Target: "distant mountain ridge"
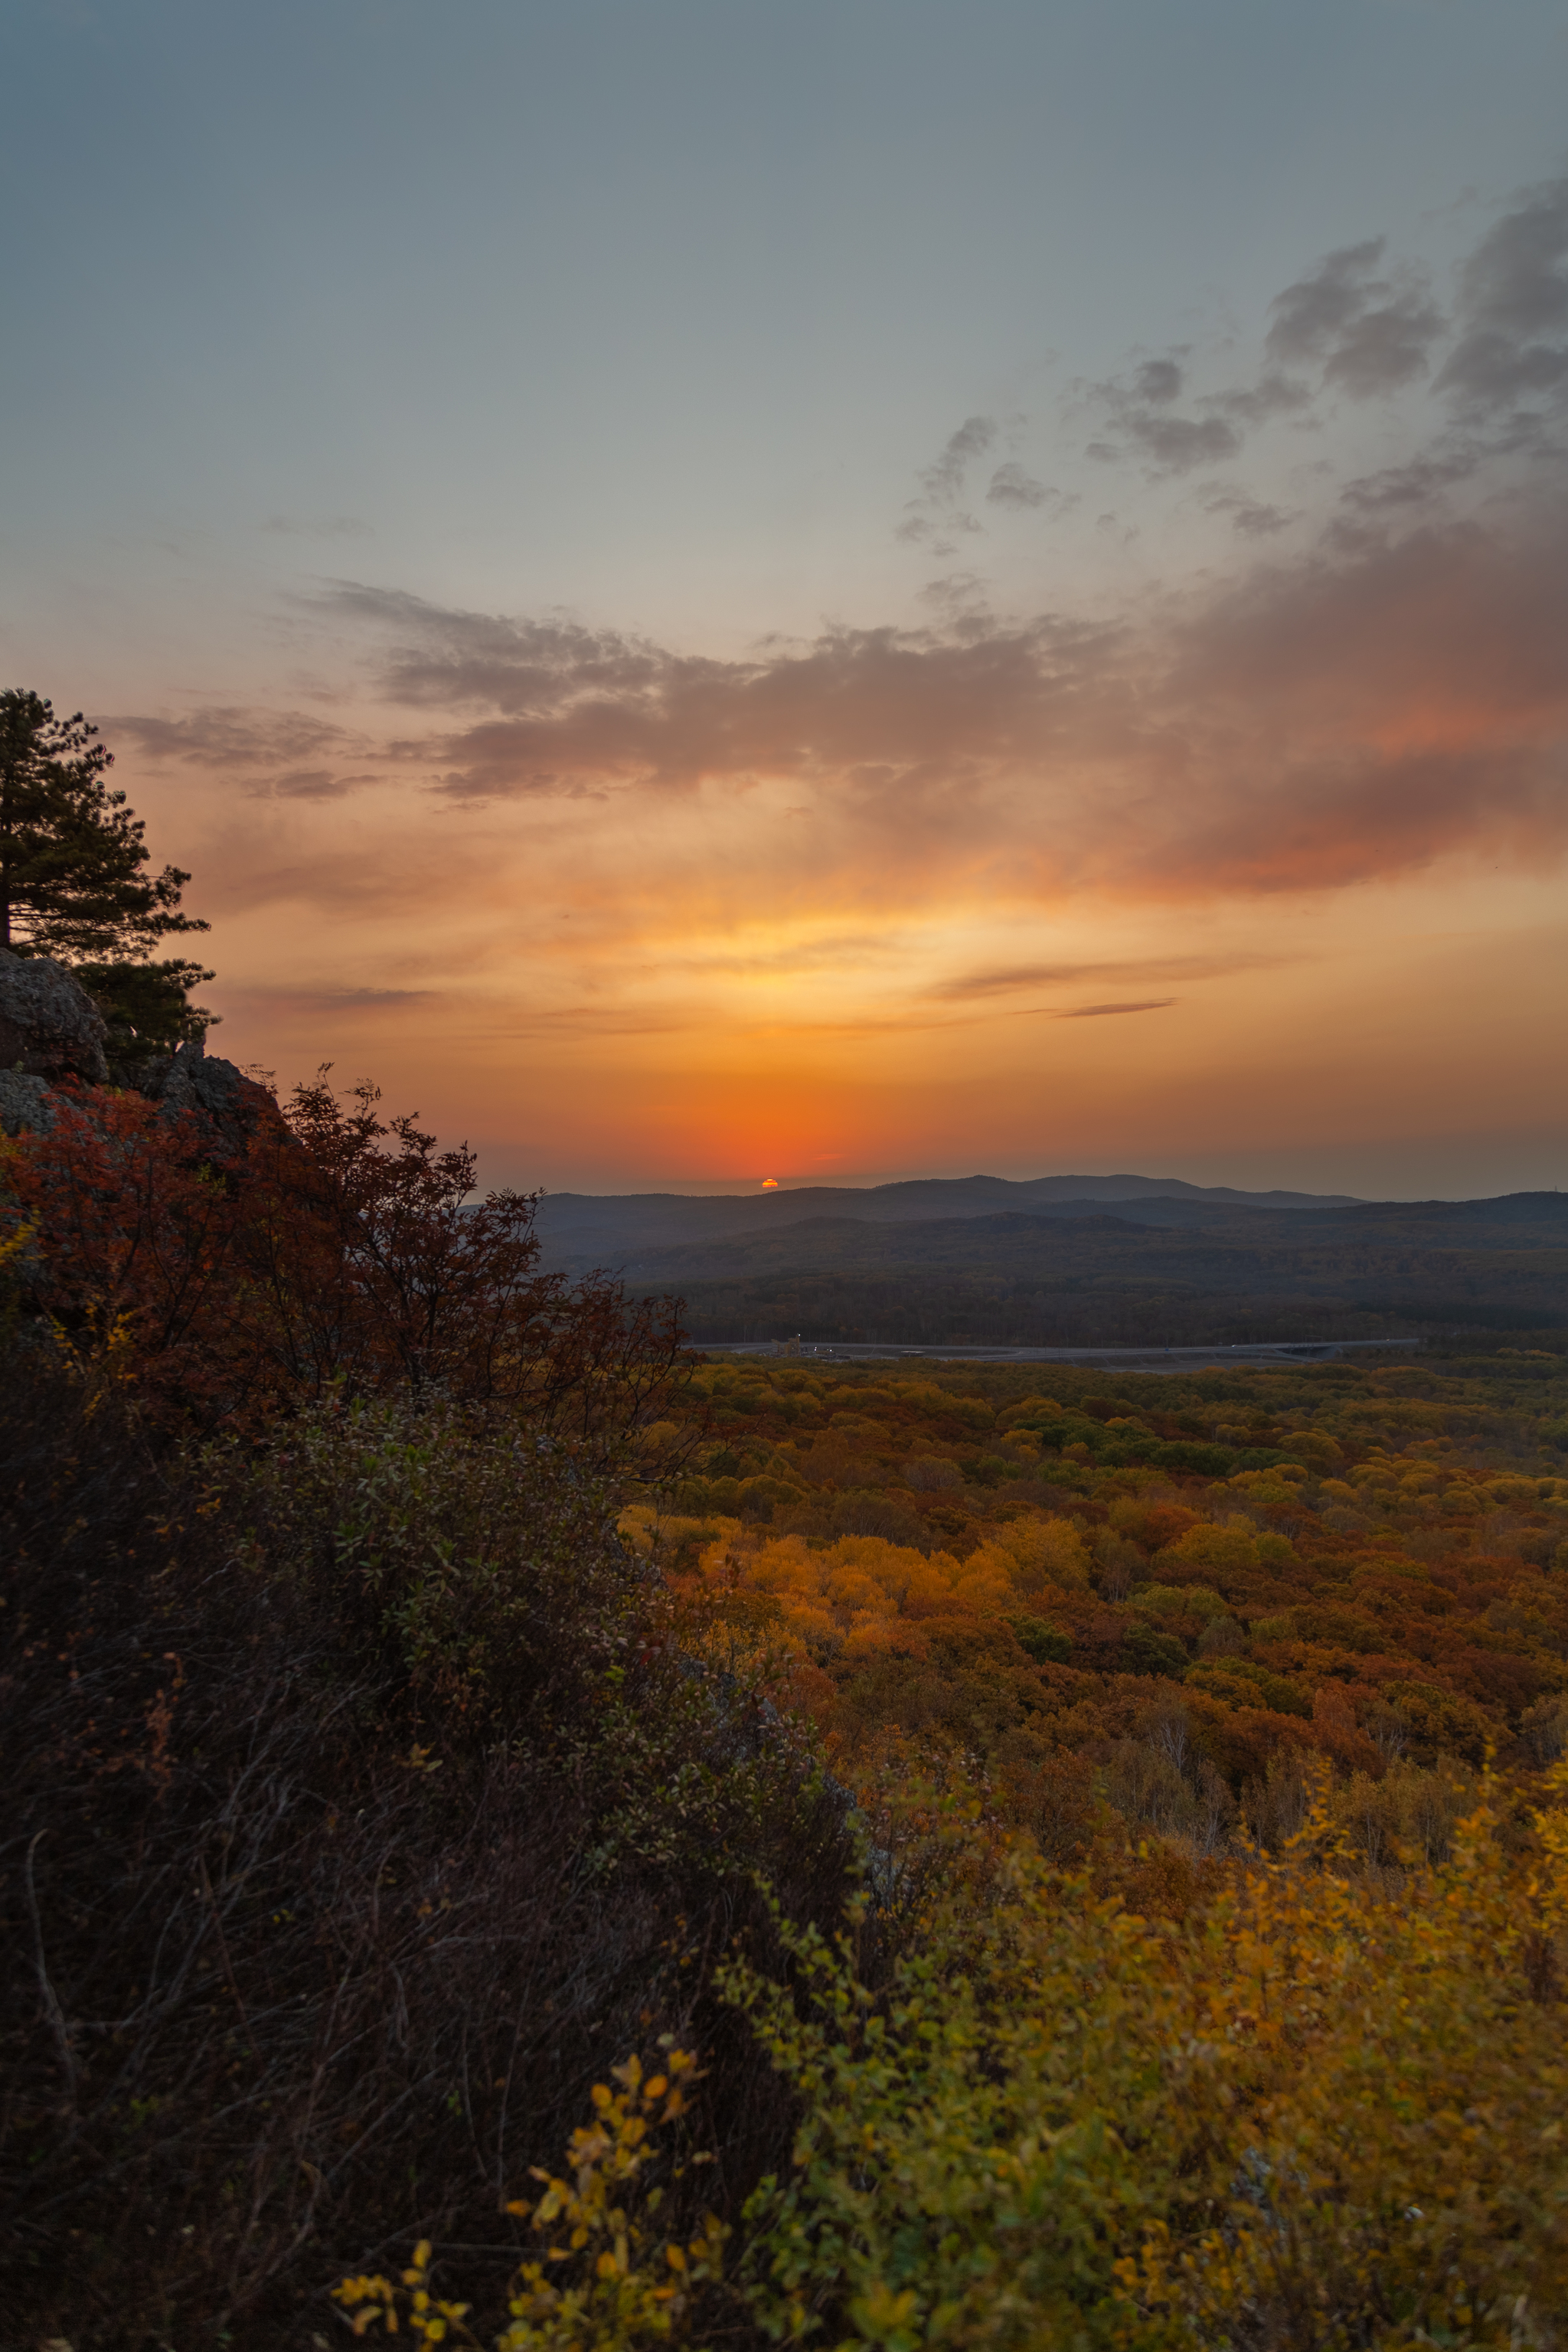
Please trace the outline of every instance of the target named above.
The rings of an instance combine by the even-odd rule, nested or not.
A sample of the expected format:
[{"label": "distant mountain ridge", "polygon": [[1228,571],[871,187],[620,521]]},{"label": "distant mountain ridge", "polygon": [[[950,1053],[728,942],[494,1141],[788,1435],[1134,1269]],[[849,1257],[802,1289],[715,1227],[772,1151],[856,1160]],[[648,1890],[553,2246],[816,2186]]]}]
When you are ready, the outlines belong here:
[{"label": "distant mountain ridge", "polygon": [[[1034,1186],[983,1178],[853,1190],[826,1187],[738,1198],[557,1196],[543,1204],[549,1262],[569,1271],[616,1269],[637,1292],[680,1295],[696,1341],[802,1336],[816,1341],[878,1339],[919,1345],[1167,1345],[1476,1331],[1547,1333],[1568,1327],[1568,1193],[1537,1192],[1468,1202],[1368,1202],[1308,1195],[1253,1195],[1136,1178],[1043,1180]],[[1073,1182],[1096,1184],[1100,1198],[1063,1193]]]},{"label": "distant mountain ridge", "polygon": [[1317,1211],[1366,1206],[1354,1196],[1198,1186],[1181,1180],[1125,1173],[1101,1177],[1064,1175],[1017,1181],[980,1174],[963,1179],[906,1180],[871,1187],[812,1186],[740,1195],[691,1195],[671,1192],[596,1195],[565,1192],[544,1196],[537,1224],[547,1266],[573,1269],[624,1262],[630,1256],[666,1247],[743,1240],[777,1232],[783,1224],[825,1217],[852,1218],[868,1223],[921,1223],[994,1216],[1000,1211],[1068,1217],[1087,1204],[1114,1203],[1135,1223],[1185,1224],[1198,1213],[1239,1210]]}]

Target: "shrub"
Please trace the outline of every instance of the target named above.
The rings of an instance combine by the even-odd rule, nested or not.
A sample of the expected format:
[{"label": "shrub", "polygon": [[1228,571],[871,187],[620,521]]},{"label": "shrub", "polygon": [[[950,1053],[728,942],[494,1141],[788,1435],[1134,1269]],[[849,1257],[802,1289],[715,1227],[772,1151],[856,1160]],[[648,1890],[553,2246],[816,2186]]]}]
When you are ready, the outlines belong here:
[{"label": "shrub", "polygon": [[285,1449],[254,1459],[237,1440],[183,1454],[155,1448],[119,1400],[14,1351],[0,1371],[7,1447],[0,1507],[5,1821],[0,1832],[5,1907],[23,1940],[0,1997],[6,2085],[0,2160],[8,2341],[67,2335],[79,2352],[166,2340],[274,2346],[333,2271],[374,2269],[389,2242],[492,2238],[499,2188],[565,2139],[603,2050],[698,2021],[713,2053],[720,2187],[737,2200],[786,2125],[783,2092],[707,1993],[712,1951],[738,1931],[769,1932],[749,1874],[776,1870],[809,1914],[836,1916],[851,1853],[841,1805],[760,1688],[709,1665],[657,1580],[614,1533],[614,1492],[560,1446],[445,1407],[384,1402],[300,1415]]},{"label": "shrub", "polygon": [[472,1202],[477,1166],[468,1149],[441,1152],[411,1118],[380,1119],[374,1086],[358,1088],[346,1109],[321,1075],[315,1086],[298,1088],[282,1115],[259,1086],[243,1089],[241,1132],[217,1139],[194,1110],[172,1118],[141,1097],[89,1090],[58,1099],[52,1129],[6,1145],[0,1234],[27,1228],[24,1305],[89,1359],[113,1345],[147,1409],[209,1429],[229,1421],[249,1427],[322,1397],[405,1393],[510,1404],[575,1444],[615,1447],[627,1429],[658,1420],[678,1386],[682,1335],[677,1301],[629,1301],[618,1282],[541,1273],[532,1197],[501,1190]]},{"label": "shrub", "polygon": [[[948,1899],[881,1995],[858,1977],[849,1942],[785,1930],[803,1983],[799,1993],[738,1962],[723,1979],[803,2103],[793,2168],[762,2185],[747,2210],[740,2282],[767,2335],[794,2342],[816,2323],[841,2347],[1067,2344],[1149,2347],[1554,2344],[1568,2290],[1568,2189],[1559,2147],[1565,2074],[1556,2018],[1530,1997],[1531,1905],[1485,1805],[1463,1826],[1453,1863],[1384,1899],[1337,1875],[1321,1802],[1293,1853],[1279,1864],[1249,1865],[1180,1928],[1130,1916],[1116,1896],[1016,1853],[993,1908]],[[1553,1885],[1568,1884],[1558,1835]]]},{"label": "shrub", "polygon": [[[656,2253],[649,2225],[666,2193],[647,2177],[663,2153],[652,2134],[683,2116],[697,2061],[688,2053],[673,2048],[658,2070],[649,2075],[636,2056],[610,2071],[620,2087],[593,2086],[594,2121],[574,2132],[568,2154],[569,2179],[532,2168],[546,2189],[538,2200],[511,2200],[506,2208],[548,2235],[568,2241],[520,2265],[507,2304],[510,2322],[497,2339],[498,2352],[574,2352],[586,2343],[597,2352],[632,2352],[636,2347],[684,2336],[694,2300],[720,2275],[727,2231],[710,2212],[690,2242],[665,2239]],[[403,2324],[427,2343],[454,2335],[470,2346],[478,2341],[464,2324],[469,2306],[430,2295],[432,2245],[423,2241],[398,2285],[383,2274],[346,2278],[332,2290],[335,2301],[355,2313],[354,2334],[360,2336],[379,2318],[392,2334]]]}]

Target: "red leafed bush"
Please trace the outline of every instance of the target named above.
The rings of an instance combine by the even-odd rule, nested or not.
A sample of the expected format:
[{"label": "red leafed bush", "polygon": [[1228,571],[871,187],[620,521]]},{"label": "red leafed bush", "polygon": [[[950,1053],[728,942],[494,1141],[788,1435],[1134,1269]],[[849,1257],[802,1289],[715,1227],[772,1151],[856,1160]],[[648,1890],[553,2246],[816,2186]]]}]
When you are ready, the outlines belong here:
[{"label": "red leafed bush", "polygon": [[342,1102],[321,1076],[280,1108],[260,1087],[248,1089],[246,1136],[218,1135],[195,1110],[171,1114],[134,1095],[89,1090],[59,1095],[54,1129],[7,1147],[0,1213],[28,1236],[16,1258],[25,1307],[84,1357],[102,1357],[157,1410],[207,1425],[258,1420],[320,1395],[435,1394],[467,1402],[513,1404],[555,1433],[595,1445],[647,1414],[672,1377],[683,1339],[677,1301],[629,1301],[620,1283],[600,1275],[580,1282],[540,1270],[534,1195],[496,1190],[473,1202],[477,1162],[467,1148],[440,1152],[410,1116],[384,1122],[371,1085]]}]

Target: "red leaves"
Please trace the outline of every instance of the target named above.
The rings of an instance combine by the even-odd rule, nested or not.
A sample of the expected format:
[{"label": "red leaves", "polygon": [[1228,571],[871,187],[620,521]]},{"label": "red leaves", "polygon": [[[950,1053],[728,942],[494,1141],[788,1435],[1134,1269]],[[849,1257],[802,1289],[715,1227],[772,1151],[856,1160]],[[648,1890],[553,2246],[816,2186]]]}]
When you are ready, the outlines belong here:
[{"label": "red leaves", "polygon": [[400,1391],[518,1404],[561,1433],[592,1444],[626,1424],[668,1380],[684,1339],[674,1301],[627,1302],[620,1284],[599,1275],[581,1283],[539,1270],[534,1195],[497,1191],[472,1203],[476,1161],[467,1148],[441,1152],[410,1117],[383,1122],[374,1087],[360,1087],[345,1108],[322,1075],[280,1111],[267,1100],[247,1139],[216,1160],[212,1130],[191,1111],[171,1116],[136,1096],[89,1090],[74,1101],[61,1094],[52,1132],[22,1138],[6,1156],[10,1221],[31,1227],[25,1281],[30,1301],[79,1355],[132,1377],[154,1410],[202,1423],[258,1419],[332,1389],[350,1395]]},{"label": "red leaves", "polygon": [[92,1090],[54,1097],[55,1123],[50,1134],[22,1137],[7,1154],[5,1210],[32,1231],[25,1278],[31,1306],[52,1320],[60,1338],[79,1355],[149,1379],[155,1390],[185,1385],[193,1407],[247,1387],[246,1348],[229,1307],[239,1276],[240,1188],[214,1171],[205,1154],[208,1140],[192,1111],[168,1117],[137,1096]]}]

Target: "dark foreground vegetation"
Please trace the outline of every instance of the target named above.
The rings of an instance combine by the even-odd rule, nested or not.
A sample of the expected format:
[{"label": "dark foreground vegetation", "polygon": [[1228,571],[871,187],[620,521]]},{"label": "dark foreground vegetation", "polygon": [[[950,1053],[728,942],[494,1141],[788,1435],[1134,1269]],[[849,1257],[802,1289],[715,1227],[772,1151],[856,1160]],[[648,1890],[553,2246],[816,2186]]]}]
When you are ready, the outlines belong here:
[{"label": "dark foreground vegetation", "polygon": [[216,1160],[202,1121],[103,1090],[61,1091],[51,1131],[14,1141],[4,1162],[7,1314],[3,1366],[5,1866],[5,2343],[294,2343],[337,2274],[436,2230],[501,2284],[515,2258],[497,2205],[578,2116],[605,2055],[678,2030],[709,2049],[727,2121],[712,2195],[741,2195],[787,2128],[787,2095],[737,2019],[713,2014],[712,1966],[747,1927],[758,1950],[777,1945],[753,1873],[764,1868],[793,1916],[837,1917],[853,1841],[811,1750],[684,1639],[678,1605],[615,1531],[629,1443],[684,1379],[670,1313],[533,1272],[528,1202],[504,1195],[464,1212],[472,1165],[314,1087],[282,1117],[261,1097],[246,1145]]},{"label": "dark foreground vegetation", "polygon": [[4,1413],[5,2085],[0,2137],[5,2347],[315,2346],[358,2328],[536,2348],[735,2344],[1310,2347],[1563,2345],[1568,2280],[1562,1978],[1568,1916],[1568,1390],[1558,1353],[1163,1380],[952,1368],[909,1378],[693,1360],[669,1307],[539,1270],[529,1202],[502,1194],[466,1210],[472,1162],[321,1083],[280,1111],[259,1088],[225,1122],[104,1088],[58,1089],[51,1127],[5,1146]]}]

